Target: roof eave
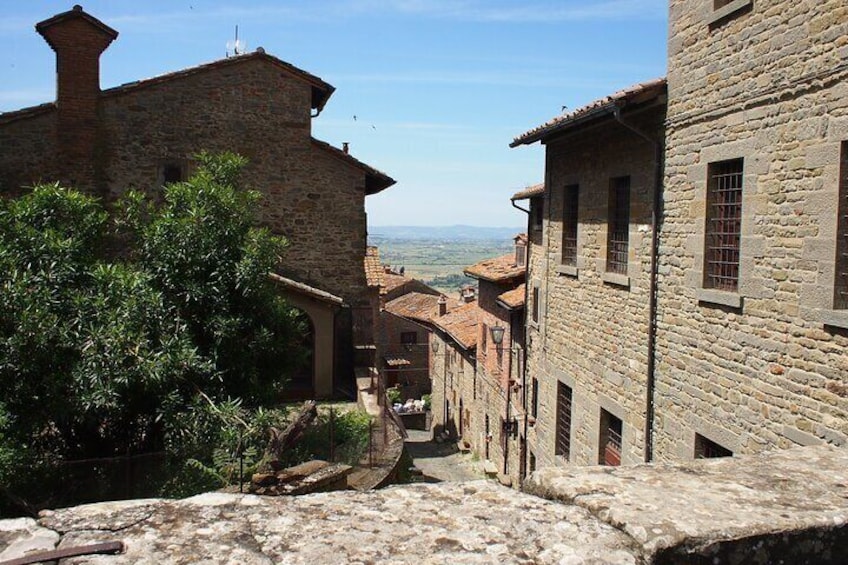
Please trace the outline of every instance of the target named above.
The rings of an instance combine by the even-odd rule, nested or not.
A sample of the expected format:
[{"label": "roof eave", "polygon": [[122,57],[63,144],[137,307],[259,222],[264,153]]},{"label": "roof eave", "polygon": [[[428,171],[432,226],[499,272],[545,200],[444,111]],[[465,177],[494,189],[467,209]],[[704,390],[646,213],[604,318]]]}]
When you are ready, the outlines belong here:
[{"label": "roof eave", "polygon": [[518,137],[510,143],[509,147],[513,148],[523,145],[530,145],[538,141],[545,142],[548,138],[606,115],[612,114],[619,105],[615,102],[611,102],[590,110],[582,114],[571,119],[561,121],[547,128],[542,128],[538,131]]}]

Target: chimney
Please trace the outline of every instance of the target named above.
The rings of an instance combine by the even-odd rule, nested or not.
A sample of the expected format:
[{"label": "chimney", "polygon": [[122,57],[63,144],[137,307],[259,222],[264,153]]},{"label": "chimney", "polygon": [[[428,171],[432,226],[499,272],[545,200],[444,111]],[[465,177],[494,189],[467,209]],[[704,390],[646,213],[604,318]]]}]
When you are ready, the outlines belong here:
[{"label": "chimney", "polygon": [[440,295],[438,302],[438,317],[444,316],[447,312],[447,299],[445,295]]},{"label": "chimney", "polygon": [[63,181],[70,182],[84,188],[93,188],[98,124],[98,101],[100,92],[99,75],[99,56],[117,36],[117,32],[83,11],[82,6],[76,5],[70,11],[59,14],[37,24],[36,28],[56,54],[57,84],[57,119],[58,165]]},{"label": "chimney", "polygon": [[342,148],[345,155],[349,154],[349,142],[343,142],[342,144]]}]

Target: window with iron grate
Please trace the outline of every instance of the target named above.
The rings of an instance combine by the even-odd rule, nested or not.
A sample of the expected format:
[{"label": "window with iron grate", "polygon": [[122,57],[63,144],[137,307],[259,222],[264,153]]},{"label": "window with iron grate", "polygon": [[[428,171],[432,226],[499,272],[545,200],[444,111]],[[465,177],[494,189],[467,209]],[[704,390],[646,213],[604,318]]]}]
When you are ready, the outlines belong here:
[{"label": "window with iron grate", "polygon": [[729,457],[733,456],[732,451],[711,440],[699,434],[696,434],[695,439],[695,458],[698,459],[708,458]]},{"label": "window with iron grate", "polygon": [[613,178],[610,183],[608,210],[609,215],[608,224],[606,272],[627,275],[629,237],[630,209],[630,176]]},{"label": "window with iron grate", "polygon": [[562,238],[562,254],[561,261],[563,265],[576,266],[577,262],[577,244],[579,189],[578,185],[570,185],[565,187],[564,192],[563,206],[562,227],[563,231]]},{"label": "window with iron grate", "polygon": [[705,238],[705,246],[704,287],[724,291],[734,292],[738,291],[739,277],[742,207],[743,159],[736,159],[709,164],[708,181]]},{"label": "window with iron grate", "polygon": [[572,389],[561,382],[557,383],[557,402],[556,433],[555,454],[562,457],[567,461],[570,457],[570,449],[572,410]]},{"label": "window with iron grate", "polygon": [[599,463],[603,465],[613,466],[617,466],[621,464],[623,426],[622,420],[603,409],[601,411],[600,434],[599,447],[600,445]]},{"label": "window with iron grate", "polygon": [[841,143],[839,186],[839,195],[835,271],[834,309],[848,309],[848,140]]}]

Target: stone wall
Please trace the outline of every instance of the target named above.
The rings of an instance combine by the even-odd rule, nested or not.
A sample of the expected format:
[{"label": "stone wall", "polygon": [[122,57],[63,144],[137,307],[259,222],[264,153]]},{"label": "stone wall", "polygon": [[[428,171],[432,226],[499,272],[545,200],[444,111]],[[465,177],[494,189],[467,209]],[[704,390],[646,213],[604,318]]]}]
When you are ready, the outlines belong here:
[{"label": "stone wall", "polygon": [[119,555],[69,558],[62,563],[158,563],[221,562],[250,564],[269,563],[324,563],[328,558],[345,563],[575,563],[644,565],[738,563],[795,563],[842,564],[848,544],[848,507],[843,489],[848,480],[848,450],[821,445],[755,456],[693,462],[677,466],[647,465],[616,469],[601,467],[543,470],[531,476],[525,487],[539,497],[502,487],[491,481],[395,486],[378,491],[322,493],[296,497],[280,497],[211,493],[182,500],[157,499],[101,503],[41,513],[40,519],[0,520],[0,559],[5,560],[36,552],[114,541],[124,544]]},{"label": "stone wall", "polygon": [[[842,0],[733,2],[741,9],[714,23],[711,2],[672,0],[669,49],[669,93],[664,222],[661,232],[657,393],[656,455],[665,460],[693,458],[696,433],[738,454],[822,442],[846,444],[848,434],[848,312],[833,310],[834,268],[840,150],[848,136],[848,8]],[[706,192],[709,163],[743,158],[741,258],[738,293],[704,289],[704,265]]]},{"label": "stone wall", "polygon": [[[337,295],[354,305],[367,305],[366,281],[362,265],[366,245],[365,172],[311,137],[311,108],[312,86],[274,63],[269,56],[254,54],[237,61],[229,60],[191,72],[110,89],[100,94],[96,166],[94,184],[79,186],[113,202],[131,187],[155,195],[161,194],[166,167],[176,168],[185,179],[194,168],[193,155],[203,150],[212,152],[233,151],[250,159],[241,178],[242,186],[258,190],[262,195],[260,222],[291,241],[280,270],[282,274]],[[0,116],[0,183],[9,188],[60,178],[52,163],[56,158],[56,112],[48,108],[44,112],[5,121]]]},{"label": "stone wall", "polygon": [[[527,337],[528,341],[528,386],[532,387],[532,378],[538,379],[537,416],[527,438],[538,467],[562,464],[566,460],[555,453],[558,382],[572,388],[570,463],[593,464],[599,463],[601,410],[622,420],[622,463],[642,462],[644,454],[650,279],[651,211],[655,181],[655,147],[610,118],[589,130],[547,142],[544,238],[538,245],[531,240]],[[614,177],[630,176],[630,213],[627,275],[612,275],[606,270],[610,182]],[[565,186],[579,185],[577,257],[576,267],[562,264],[562,233]],[[624,119],[658,139],[662,138],[663,109],[658,107],[633,115],[624,114]],[[539,308],[539,323],[532,322],[533,308]]]},{"label": "stone wall", "polygon": [[[429,343],[430,329],[411,321],[383,310],[379,315],[380,320],[379,329],[379,340],[382,356],[387,359],[404,359],[410,362],[410,365],[390,366],[385,367],[386,385],[390,387],[396,385],[400,387],[404,401],[409,398],[420,399],[422,395],[430,393],[431,389],[429,363],[431,353]],[[415,344],[402,344],[401,339],[402,333],[414,333],[418,336]]]}]

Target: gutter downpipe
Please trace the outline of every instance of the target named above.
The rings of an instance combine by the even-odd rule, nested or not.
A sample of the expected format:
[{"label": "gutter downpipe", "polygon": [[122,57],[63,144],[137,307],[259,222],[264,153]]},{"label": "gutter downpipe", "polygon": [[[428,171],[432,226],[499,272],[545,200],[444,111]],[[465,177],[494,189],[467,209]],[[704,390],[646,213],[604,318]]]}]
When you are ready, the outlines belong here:
[{"label": "gutter downpipe", "polygon": [[527,314],[529,294],[529,282],[531,251],[531,221],[530,210],[522,208],[511,200],[511,203],[513,207],[527,214],[527,245],[525,255],[525,289],[522,328],[524,338],[524,342],[522,350],[522,363],[521,367],[523,416],[523,434],[525,445],[524,452],[519,454],[526,460],[519,462],[519,479],[522,484],[526,476],[528,467],[527,462],[529,450],[529,445],[527,440],[529,427],[528,418],[528,404],[527,381],[526,377],[527,373],[527,361],[528,357],[527,350]]},{"label": "gutter downpipe", "polygon": [[648,354],[647,364],[645,450],[645,463],[653,462],[653,451],[655,411],[656,345],[657,323],[658,263],[659,230],[662,217],[662,178],[663,148],[662,143],[622,119],[620,112],[621,108],[616,105],[613,110],[613,115],[616,121],[624,127],[654,146],[655,177],[652,208],[652,225],[650,273],[649,310]]}]

